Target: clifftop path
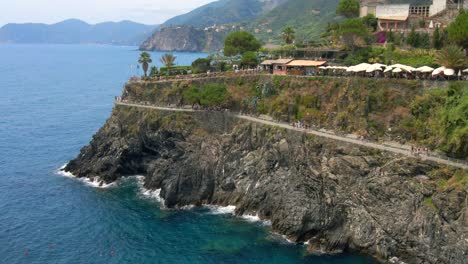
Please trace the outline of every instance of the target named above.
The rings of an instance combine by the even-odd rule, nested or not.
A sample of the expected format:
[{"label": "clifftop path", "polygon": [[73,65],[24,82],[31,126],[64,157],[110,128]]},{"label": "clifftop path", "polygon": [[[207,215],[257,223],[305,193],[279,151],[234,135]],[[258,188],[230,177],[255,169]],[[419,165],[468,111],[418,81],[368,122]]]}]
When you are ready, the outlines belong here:
[{"label": "clifftop path", "polygon": [[[395,128],[406,118],[414,118],[404,108],[423,103],[425,96],[445,96],[449,88],[428,90],[413,82],[395,80],[368,84],[364,79],[337,80],[316,78],[306,79],[257,76],[227,78],[157,82],[134,82],[126,85],[121,99],[139,103],[116,103],[111,116],[79,155],[66,166],[65,170],[79,177],[86,177],[106,183],[117,181],[123,176],[144,175],[144,187],[151,190],[158,190],[167,208],[207,204],[236,206],[236,215],[257,215],[262,219],[271,221],[272,229],[296,242],[309,242],[308,251],[318,254],[357,251],[372,255],[381,262],[406,263],[438,263],[463,264],[467,257],[467,232],[468,220],[467,171],[431,161],[416,159],[393,147],[368,144],[359,140],[318,131],[312,126],[308,133],[287,125],[300,119],[305,124],[317,124],[321,127],[335,126],[337,132],[366,129],[368,140],[392,138],[392,134],[379,134],[378,121]],[[215,103],[220,107],[251,114],[261,112],[285,123],[245,116],[234,115],[227,111],[194,111],[190,109],[172,109],[177,105],[185,105],[188,99],[200,99],[202,103]],[[309,111],[310,120],[304,118],[301,111]],[[417,120],[430,117],[418,111],[419,116]],[[170,107],[157,107],[151,105],[167,105]],[[345,119],[341,111],[348,111]]]}]

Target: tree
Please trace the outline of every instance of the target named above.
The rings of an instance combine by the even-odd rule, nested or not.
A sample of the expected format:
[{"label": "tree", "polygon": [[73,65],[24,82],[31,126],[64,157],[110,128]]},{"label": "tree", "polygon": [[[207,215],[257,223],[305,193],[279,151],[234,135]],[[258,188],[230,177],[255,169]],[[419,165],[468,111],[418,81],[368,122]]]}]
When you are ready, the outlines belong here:
[{"label": "tree", "polygon": [[433,34],[432,39],[432,44],[433,48],[434,48],[438,50],[442,48],[443,44],[442,36],[441,36],[439,27],[436,27]]},{"label": "tree", "polygon": [[466,58],[465,58],[463,50],[459,47],[455,45],[450,45],[439,51],[439,52],[436,57],[436,62],[445,67],[457,70],[463,69],[467,64]]},{"label": "tree", "polygon": [[360,18],[351,18],[340,24],[339,33],[344,45],[353,50],[359,46],[364,46],[369,36],[369,32],[366,26]]},{"label": "tree", "polygon": [[409,34],[408,35],[407,40],[407,44],[408,44],[415,48],[420,46],[420,37],[419,33],[416,32],[415,29],[414,25],[413,25]]},{"label": "tree", "polygon": [[359,0],[341,0],[338,5],[336,11],[337,14],[344,16],[348,18],[354,18],[359,16],[360,9],[360,5]]},{"label": "tree", "polygon": [[144,72],[144,76],[147,77],[147,73],[149,65],[152,61],[150,54],[147,52],[142,52],[140,55],[138,62],[138,63],[142,64],[142,67]]},{"label": "tree", "polygon": [[188,88],[189,89],[184,90],[183,95],[183,99],[188,102],[192,104],[201,104],[200,102],[202,95],[200,89],[193,85]]},{"label": "tree", "polygon": [[295,30],[291,27],[287,26],[289,27],[284,28],[283,32],[282,33],[282,37],[286,44],[292,44],[295,38]]},{"label": "tree", "polygon": [[224,54],[227,56],[242,55],[246,52],[251,51],[258,51],[262,46],[260,42],[251,34],[247,32],[243,31],[238,31],[230,34],[226,37],[224,45]]},{"label": "tree", "polygon": [[241,64],[242,66],[253,67],[257,66],[258,62],[257,55],[255,52],[251,51],[244,53],[241,60]]},{"label": "tree", "polygon": [[153,65],[150,69],[150,75],[151,77],[155,77],[158,73],[158,69],[157,67]]},{"label": "tree", "polygon": [[374,33],[377,29],[378,25],[378,19],[372,14],[368,14],[362,18],[363,22],[367,27],[372,28],[372,30]]},{"label": "tree", "polygon": [[229,97],[229,93],[227,89],[226,85],[214,84],[208,84],[203,87],[203,88],[201,92],[201,99],[200,101],[201,105],[210,106],[218,106],[226,102],[226,101]]},{"label": "tree", "polygon": [[175,56],[172,54],[165,54],[161,56],[160,61],[168,70],[168,74],[170,74],[170,68],[174,66],[175,64],[176,56]]},{"label": "tree", "polygon": [[425,49],[429,49],[431,45],[430,37],[428,33],[421,33],[419,36],[419,47]]},{"label": "tree", "polygon": [[448,36],[450,41],[457,44],[465,49],[468,49],[468,11],[461,11],[459,15],[456,18],[448,27]]},{"label": "tree", "polygon": [[210,68],[211,63],[212,59],[209,57],[207,58],[200,58],[194,61],[191,66],[194,73],[206,73]]}]

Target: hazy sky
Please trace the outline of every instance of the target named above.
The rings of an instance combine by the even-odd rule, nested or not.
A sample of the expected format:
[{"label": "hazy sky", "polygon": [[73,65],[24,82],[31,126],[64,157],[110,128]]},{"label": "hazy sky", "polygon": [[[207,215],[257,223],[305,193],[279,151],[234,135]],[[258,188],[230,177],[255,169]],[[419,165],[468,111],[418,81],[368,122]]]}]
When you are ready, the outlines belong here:
[{"label": "hazy sky", "polygon": [[10,22],[19,23],[30,22],[53,23],[61,21],[70,18],[77,18],[90,23],[94,23],[106,21],[112,21],[129,20],[149,24],[159,24],[176,15],[185,13],[204,4],[215,1],[213,0],[0,0],[0,26]]}]

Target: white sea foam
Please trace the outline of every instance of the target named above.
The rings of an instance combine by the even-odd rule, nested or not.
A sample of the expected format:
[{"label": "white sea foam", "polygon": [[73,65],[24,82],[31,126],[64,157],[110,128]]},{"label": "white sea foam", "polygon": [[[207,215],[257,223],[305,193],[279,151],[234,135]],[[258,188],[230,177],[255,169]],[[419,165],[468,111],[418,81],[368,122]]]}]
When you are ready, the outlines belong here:
[{"label": "white sea foam", "polygon": [[103,181],[100,180],[99,177],[87,178],[78,178],[70,172],[64,171],[65,168],[67,164],[66,164],[62,166],[56,171],[56,174],[64,177],[71,178],[75,179],[84,183],[89,186],[96,188],[108,188],[115,185],[115,182],[107,184]]},{"label": "white sea foam", "polygon": [[144,182],[145,176],[137,175],[135,176],[131,176],[136,178],[139,188],[140,193],[145,197],[156,200],[159,204],[160,202],[161,207],[164,207],[164,200],[161,196],[161,189],[151,190],[144,187]]},{"label": "white sea foam", "polygon": [[234,215],[236,207],[236,206],[231,205],[227,206],[208,205],[207,205],[205,205],[203,206],[209,209],[211,214],[219,215],[220,214],[230,214]]},{"label": "white sea foam", "polygon": [[261,220],[257,213],[256,215],[255,215],[245,214],[241,216],[241,218],[249,222],[255,223],[253,222],[259,222],[264,225],[267,226],[271,226],[271,221],[269,220]]},{"label": "white sea foam", "polygon": [[67,165],[68,164],[65,164],[59,168],[56,172],[56,174],[62,176],[71,178],[75,178],[75,176],[70,172],[64,171],[64,170]]},{"label": "white sea foam", "polygon": [[287,238],[287,236],[283,235],[280,236],[288,243],[293,244],[297,244],[295,242]]}]

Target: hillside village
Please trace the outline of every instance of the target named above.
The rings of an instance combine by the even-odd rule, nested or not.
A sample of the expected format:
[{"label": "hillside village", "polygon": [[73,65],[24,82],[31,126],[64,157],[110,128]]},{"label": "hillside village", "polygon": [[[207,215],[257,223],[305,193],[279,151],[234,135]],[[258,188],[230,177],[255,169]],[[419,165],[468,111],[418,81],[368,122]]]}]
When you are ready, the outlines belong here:
[{"label": "hillside village", "polygon": [[378,78],[398,78],[428,80],[468,80],[468,65],[465,52],[468,47],[468,34],[467,29],[468,13],[463,10],[468,6],[468,1],[458,0],[410,0],[406,1],[374,0],[341,0],[336,7],[336,15],[343,18],[338,22],[330,23],[320,38],[311,39],[305,43],[298,39],[296,28],[285,26],[281,34],[283,45],[269,45],[256,39],[255,33],[248,33],[242,26],[230,25],[210,26],[203,29],[204,35],[210,32],[226,34],[225,42],[217,42],[222,52],[213,54],[206,58],[197,60],[190,66],[172,67],[169,63],[159,71],[153,67],[150,76],[165,77],[169,75],[180,75],[244,70],[276,75],[333,76],[354,76]]},{"label": "hillside village", "polygon": [[370,14],[375,16],[378,20],[378,29],[386,31],[392,30],[397,31],[406,31],[410,30],[412,24],[418,24],[421,22],[420,30],[432,31],[437,27],[446,27],[457,15],[460,9],[468,9],[468,1],[460,0],[423,0],[416,3],[418,4],[410,4],[409,1],[400,1],[401,3],[395,4],[391,4],[392,1],[380,0],[360,0],[360,17],[364,17]]}]

